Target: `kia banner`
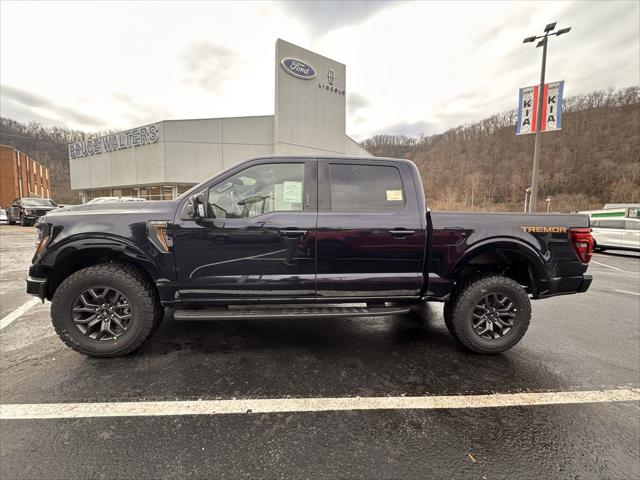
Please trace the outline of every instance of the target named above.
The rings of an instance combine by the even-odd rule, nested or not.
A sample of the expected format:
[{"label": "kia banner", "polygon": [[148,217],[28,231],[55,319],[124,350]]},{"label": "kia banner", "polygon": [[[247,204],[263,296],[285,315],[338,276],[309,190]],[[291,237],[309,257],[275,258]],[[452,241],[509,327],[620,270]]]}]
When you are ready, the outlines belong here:
[{"label": "kia banner", "polygon": [[[561,129],[562,111],[562,102],[564,81],[549,83],[544,85],[542,114],[541,125],[541,132],[559,130]],[[536,133],[536,126],[538,110],[538,103],[539,85],[529,87],[524,87],[519,90],[519,100],[516,130],[517,135]]]}]

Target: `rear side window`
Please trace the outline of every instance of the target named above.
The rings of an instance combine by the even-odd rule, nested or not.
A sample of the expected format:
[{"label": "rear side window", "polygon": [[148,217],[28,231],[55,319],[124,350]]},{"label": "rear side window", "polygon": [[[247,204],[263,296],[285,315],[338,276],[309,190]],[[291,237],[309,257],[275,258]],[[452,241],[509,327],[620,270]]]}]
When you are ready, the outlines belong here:
[{"label": "rear side window", "polygon": [[626,230],[640,230],[640,221],[627,220],[625,221],[626,225]]},{"label": "rear side window", "polygon": [[622,229],[624,228],[622,220],[599,220],[599,223],[598,228],[615,229]]},{"label": "rear side window", "polygon": [[389,166],[373,165],[331,164],[329,168],[330,180],[330,207],[332,211],[369,212],[394,212],[403,207],[405,202],[405,193],[403,189],[400,174],[397,168]]}]

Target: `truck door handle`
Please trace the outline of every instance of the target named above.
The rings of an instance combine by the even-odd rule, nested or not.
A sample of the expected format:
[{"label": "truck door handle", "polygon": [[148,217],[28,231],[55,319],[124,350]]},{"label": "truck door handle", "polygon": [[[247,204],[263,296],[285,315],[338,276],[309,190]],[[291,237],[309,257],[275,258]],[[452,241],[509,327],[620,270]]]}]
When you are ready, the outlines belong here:
[{"label": "truck door handle", "polygon": [[279,231],[282,236],[289,237],[303,236],[307,234],[308,232],[307,230],[291,229],[283,229]]},{"label": "truck door handle", "polygon": [[395,238],[402,238],[413,235],[415,232],[414,230],[400,229],[396,229],[394,230],[389,230],[388,233]]}]

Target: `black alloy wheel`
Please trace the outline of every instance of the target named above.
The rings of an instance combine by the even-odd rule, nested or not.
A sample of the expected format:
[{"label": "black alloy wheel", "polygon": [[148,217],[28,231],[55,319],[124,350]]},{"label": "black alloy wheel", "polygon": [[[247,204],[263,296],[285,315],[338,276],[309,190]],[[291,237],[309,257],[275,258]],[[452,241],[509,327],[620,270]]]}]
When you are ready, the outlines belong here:
[{"label": "black alloy wheel", "polygon": [[517,314],[517,309],[514,303],[509,296],[498,293],[490,293],[480,300],[475,306],[472,315],[473,328],[476,334],[485,339],[498,339],[508,334],[512,331]]},{"label": "black alloy wheel", "polygon": [[107,341],[116,339],[127,331],[131,323],[131,307],[128,299],[123,293],[114,288],[103,286],[87,289],[80,293],[73,302],[73,320],[79,330],[86,336],[95,340]]}]

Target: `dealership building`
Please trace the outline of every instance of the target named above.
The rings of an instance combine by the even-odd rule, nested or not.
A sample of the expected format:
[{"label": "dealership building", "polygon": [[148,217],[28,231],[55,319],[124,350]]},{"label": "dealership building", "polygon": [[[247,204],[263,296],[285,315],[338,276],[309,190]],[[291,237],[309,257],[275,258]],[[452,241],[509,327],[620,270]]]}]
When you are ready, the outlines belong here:
[{"label": "dealership building", "polygon": [[167,120],[102,137],[68,145],[72,189],[79,192],[83,202],[102,196],[135,196],[154,200],[174,198],[195,184],[244,159],[257,156],[275,154],[334,155],[365,156],[371,155],[346,134],[346,66],[340,63],[279,39],[276,43],[275,70],[275,115],[184,120]]}]

